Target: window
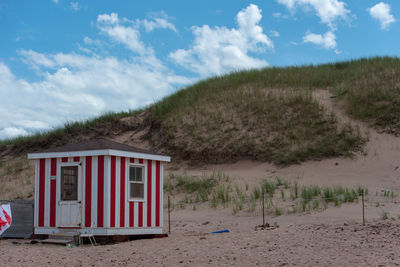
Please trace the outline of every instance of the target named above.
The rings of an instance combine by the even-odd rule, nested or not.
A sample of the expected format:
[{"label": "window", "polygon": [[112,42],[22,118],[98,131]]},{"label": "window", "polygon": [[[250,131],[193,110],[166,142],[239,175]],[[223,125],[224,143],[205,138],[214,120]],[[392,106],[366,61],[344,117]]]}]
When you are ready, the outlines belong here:
[{"label": "window", "polygon": [[144,172],[144,167],[140,166],[130,166],[129,171],[129,181],[130,195],[130,199],[144,199],[144,177],[143,179]]},{"label": "window", "polygon": [[61,200],[64,201],[74,201],[78,200],[78,166],[69,166],[67,167],[61,167]]}]

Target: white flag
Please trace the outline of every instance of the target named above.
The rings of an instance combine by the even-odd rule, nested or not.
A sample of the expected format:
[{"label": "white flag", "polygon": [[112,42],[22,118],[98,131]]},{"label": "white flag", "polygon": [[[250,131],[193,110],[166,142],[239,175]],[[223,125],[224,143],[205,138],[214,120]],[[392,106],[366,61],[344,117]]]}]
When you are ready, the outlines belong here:
[{"label": "white flag", "polygon": [[4,231],[10,227],[12,221],[11,217],[12,219],[10,204],[5,204],[0,206],[0,235],[2,235]]}]

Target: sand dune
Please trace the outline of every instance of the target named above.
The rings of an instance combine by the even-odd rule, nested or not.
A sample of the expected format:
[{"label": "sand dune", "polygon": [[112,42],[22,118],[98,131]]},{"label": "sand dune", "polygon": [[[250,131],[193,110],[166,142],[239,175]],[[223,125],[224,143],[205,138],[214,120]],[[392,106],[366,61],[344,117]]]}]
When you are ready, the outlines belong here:
[{"label": "sand dune", "polygon": [[[175,208],[171,214],[171,224],[172,232],[168,238],[131,241],[117,244],[94,247],[70,248],[52,245],[30,244],[25,240],[16,240],[19,244],[12,244],[13,240],[0,240],[0,258],[4,264],[11,266],[134,266],[138,265],[151,266],[202,266],[206,265],[221,266],[252,266],[256,265],[273,266],[394,266],[400,265],[400,224],[398,220],[400,216],[399,194],[400,190],[400,138],[369,129],[363,125],[344,116],[332,103],[325,90],[314,95],[328,108],[337,113],[342,122],[350,122],[358,125],[363,133],[370,137],[364,153],[360,153],[354,158],[334,158],[318,161],[312,161],[286,167],[280,167],[267,163],[247,161],[240,161],[233,164],[210,165],[199,167],[182,166],[178,169],[167,169],[166,177],[170,173],[181,173],[186,172],[190,175],[210,174],[214,171],[222,171],[231,177],[232,182],[243,186],[247,184],[251,187],[259,185],[260,181],[265,178],[273,179],[277,176],[292,182],[297,181],[300,186],[312,185],[327,186],[337,185],[350,187],[359,185],[368,188],[369,193],[366,199],[365,213],[367,224],[363,227],[361,202],[344,204],[340,207],[329,206],[325,209],[277,216],[268,214],[266,219],[269,224],[278,226],[262,230],[255,228],[262,223],[260,204],[253,212],[243,210],[232,216],[231,208],[211,208],[209,203],[198,204],[195,211],[188,207],[184,209]],[[229,228],[230,233],[207,235],[206,233]],[[382,195],[386,189],[395,193],[390,197]],[[168,224],[165,210],[164,223],[166,232]],[[384,212],[388,217],[387,221],[382,218]]]}]

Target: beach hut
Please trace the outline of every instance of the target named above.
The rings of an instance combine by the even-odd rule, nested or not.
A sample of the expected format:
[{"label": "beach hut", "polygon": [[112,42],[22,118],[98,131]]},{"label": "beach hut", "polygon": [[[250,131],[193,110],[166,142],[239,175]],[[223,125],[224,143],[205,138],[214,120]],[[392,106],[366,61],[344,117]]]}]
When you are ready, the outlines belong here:
[{"label": "beach hut", "polygon": [[117,235],[128,235],[161,234],[163,225],[163,167],[165,162],[170,162],[170,157],[146,150],[104,139],[94,139],[78,143],[61,146],[34,153],[28,153],[28,159],[35,160],[34,234],[47,235],[73,231],[78,234],[87,233],[104,236]]}]

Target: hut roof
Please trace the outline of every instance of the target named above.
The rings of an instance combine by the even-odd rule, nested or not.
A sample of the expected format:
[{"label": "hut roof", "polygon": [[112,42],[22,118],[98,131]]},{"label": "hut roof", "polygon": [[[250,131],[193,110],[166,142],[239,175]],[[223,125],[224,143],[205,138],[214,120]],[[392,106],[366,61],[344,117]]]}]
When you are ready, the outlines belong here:
[{"label": "hut roof", "polygon": [[[96,138],[79,142],[51,148],[37,152],[28,154],[28,158],[35,158],[46,157],[46,155],[53,155],[61,156],[61,154],[67,153],[71,155],[68,156],[73,156],[72,154],[76,155],[84,154],[78,152],[96,151],[119,151],[137,154],[142,154],[149,155],[158,156],[165,159],[166,161],[170,161],[169,156],[164,155],[148,150],[120,143],[103,138]],[[112,153],[101,153],[104,154],[108,154],[112,155]]]}]

